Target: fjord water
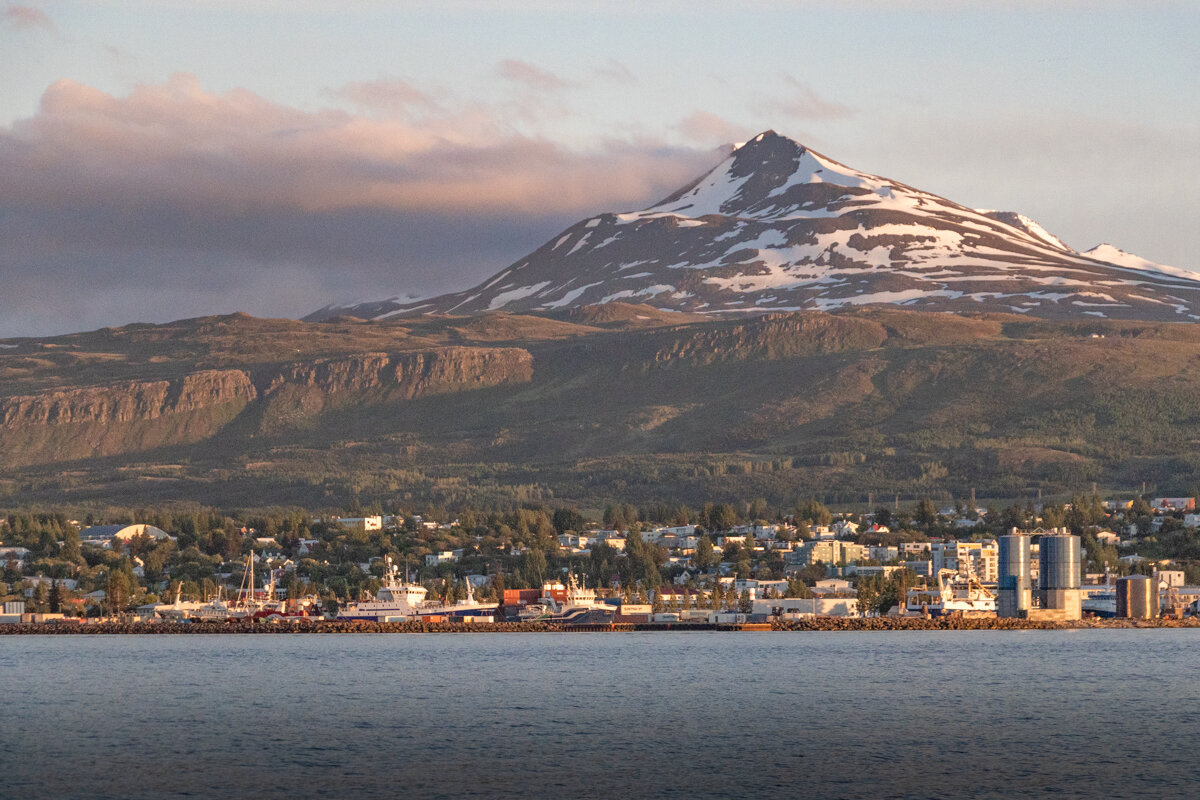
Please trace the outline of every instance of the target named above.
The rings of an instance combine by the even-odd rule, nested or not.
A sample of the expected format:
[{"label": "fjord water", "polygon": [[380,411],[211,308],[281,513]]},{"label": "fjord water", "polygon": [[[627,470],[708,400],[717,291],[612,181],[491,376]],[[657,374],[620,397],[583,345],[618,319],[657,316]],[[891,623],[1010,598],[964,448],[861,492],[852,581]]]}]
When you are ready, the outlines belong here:
[{"label": "fjord water", "polygon": [[5,686],[0,715],[0,795],[10,798],[794,797],[1195,797],[1200,785],[1200,688],[1195,630],[1002,631],[998,632],[60,636],[0,637],[0,664]]}]

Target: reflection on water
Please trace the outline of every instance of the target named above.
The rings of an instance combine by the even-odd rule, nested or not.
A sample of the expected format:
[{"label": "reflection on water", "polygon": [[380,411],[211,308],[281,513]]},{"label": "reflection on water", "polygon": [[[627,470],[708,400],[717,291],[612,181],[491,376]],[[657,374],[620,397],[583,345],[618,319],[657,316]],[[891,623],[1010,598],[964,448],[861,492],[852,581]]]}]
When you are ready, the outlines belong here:
[{"label": "reflection on water", "polygon": [[17,798],[202,798],[591,797],[1197,797],[1200,701],[1195,656],[1200,634],[1187,630],[991,632],[157,636],[1,637],[0,662],[6,685],[0,718],[0,796]]}]

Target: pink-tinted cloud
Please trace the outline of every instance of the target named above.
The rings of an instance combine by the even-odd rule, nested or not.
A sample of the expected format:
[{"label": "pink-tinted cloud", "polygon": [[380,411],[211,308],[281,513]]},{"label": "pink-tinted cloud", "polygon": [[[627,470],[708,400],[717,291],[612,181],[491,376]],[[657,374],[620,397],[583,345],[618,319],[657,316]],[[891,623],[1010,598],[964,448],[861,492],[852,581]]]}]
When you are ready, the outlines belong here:
[{"label": "pink-tinted cloud", "polygon": [[7,24],[17,29],[40,31],[50,33],[57,33],[57,29],[50,17],[42,10],[27,6],[10,6],[3,11],[1,18]]},{"label": "pink-tinted cloud", "polygon": [[496,67],[497,74],[505,80],[522,85],[527,88],[539,91],[557,91],[567,88],[572,84],[551,72],[528,62],[513,59],[509,59],[500,62]]},{"label": "pink-tinted cloud", "polygon": [[[302,110],[273,102],[249,91],[209,92],[193,77],[182,73],[159,85],[139,86],[126,96],[115,96],[72,80],[59,81],[46,90],[37,113],[0,132],[0,263],[4,265],[5,289],[0,294],[0,335],[83,328],[242,309],[261,314],[302,315],[330,302],[461,289],[480,281],[541,244],[562,227],[590,213],[646,207],[714,165],[710,142],[695,150],[669,147],[658,141],[606,141],[584,151],[513,133],[503,110],[479,104],[422,115],[369,117],[338,110]],[[366,98],[398,84],[360,89]]]},{"label": "pink-tinted cloud", "polygon": [[843,119],[853,116],[854,110],[846,105],[824,97],[811,85],[792,76],[783,75],[784,94],[759,104],[764,112],[785,117],[790,121],[826,121]]},{"label": "pink-tinted cloud", "polygon": [[728,144],[746,140],[753,133],[746,126],[740,125],[708,112],[696,111],[679,122],[675,127],[685,139],[700,145],[717,143]]},{"label": "pink-tinted cloud", "polygon": [[190,75],[178,74],[162,85],[137,87],[128,97],[115,97],[72,80],[59,81],[44,92],[39,113],[0,134],[0,167],[14,179],[0,183],[0,202],[50,207],[85,202],[173,203],[220,208],[292,207],[316,211],[356,207],[468,213],[556,212],[626,207],[688,178],[700,165],[694,154],[655,148],[574,152],[547,141],[506,134],[502,121],[488,120],[477,108],[464,112],[473,122],[462,126],[454,116],[423,124],[391,119],[370,119],[335,110],[304,111],[276,104],[246,90],[210,94]]},{"label": "pink-tinted cloud", "polygon": [[439,104],[432,95],[417,88],[401,78],[391,77],[367,81],[350,83],[329,91],[332,96],[347,100],[362,108],[392,113],[404,113],[414,110],[422,112],[431,112],[440,110]]}]

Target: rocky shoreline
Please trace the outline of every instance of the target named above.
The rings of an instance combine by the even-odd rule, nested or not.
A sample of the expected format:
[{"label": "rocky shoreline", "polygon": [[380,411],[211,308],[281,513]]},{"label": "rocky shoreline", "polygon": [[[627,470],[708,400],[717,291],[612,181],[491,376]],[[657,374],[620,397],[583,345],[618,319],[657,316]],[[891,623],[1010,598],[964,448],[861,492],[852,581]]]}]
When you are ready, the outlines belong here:
[{"label": "rocky shoreline", "polygon": [[594,624],[573,626],[541,622],[463,623],[440,623],[412,622],[393,623],[327,620],[308,620],[284,622],[172,622],[28,623],[0,625],[0,635],[34,635],[263,634],[446,633],[488,633],[706,631],[839,632],[888,631],[1051,630],[1090,629],[1200,628],[1200,618],[1145,620],[1121,619],[1089,619],[1066,622],[1035,621],[1016,619],[945,617],[937,618],[852,618],[819,617],[799,620],[779,620],[768,624],[724,625],[685,623]]}]

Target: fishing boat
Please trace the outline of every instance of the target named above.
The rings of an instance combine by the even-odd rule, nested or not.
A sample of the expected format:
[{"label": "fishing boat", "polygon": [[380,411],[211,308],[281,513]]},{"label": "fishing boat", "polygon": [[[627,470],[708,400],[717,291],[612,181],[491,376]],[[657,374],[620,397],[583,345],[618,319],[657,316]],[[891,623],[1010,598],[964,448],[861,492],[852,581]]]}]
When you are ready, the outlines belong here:
[{"label": "fishing boat", "polygon": [[921,615],[927,613],[932,616],[960,615],[965,616],[996,616],[996,596],[971,575],[963,576],[955,570],[943,569],[938,572],[938,586],[934,588],[916,588],[908,590],[906,601],[906,612],[911,615]]},{"label": "fishing boat", "polygon": [[580,585],[572,573],[566,585],[557,581],[544,583],[541,597],[536,601],[527,605],[518,612],[518,618],[522,621],[573,621],[599,611],[611,614],[613,610],[611,606],[597,599],[595,591]]},{"label": "fishing boat", "polygon": [[385,559],[385,572],[383,582],[374,599],[349,603],[338,612],[337,618],[343,620],[385,621],[391,618],[406,619],[416,615],[428,592],[425,587],[400,579],[399,569],[388,555]]},{"label": "fishing boat", "polygon": [[498,607],[497,603],[481,603],[476,600],[472,585],[468,582],[466,599],[450,603],[426,601],[427,589],[420,585],[401,579],[399,570],[389,557],[385,557],[385,571],[383,584],[373,599],[348,603],[338,614],[336,618],[345,620],[386,621],[400,621],[426,619],[486,621],[493,618]]}]

